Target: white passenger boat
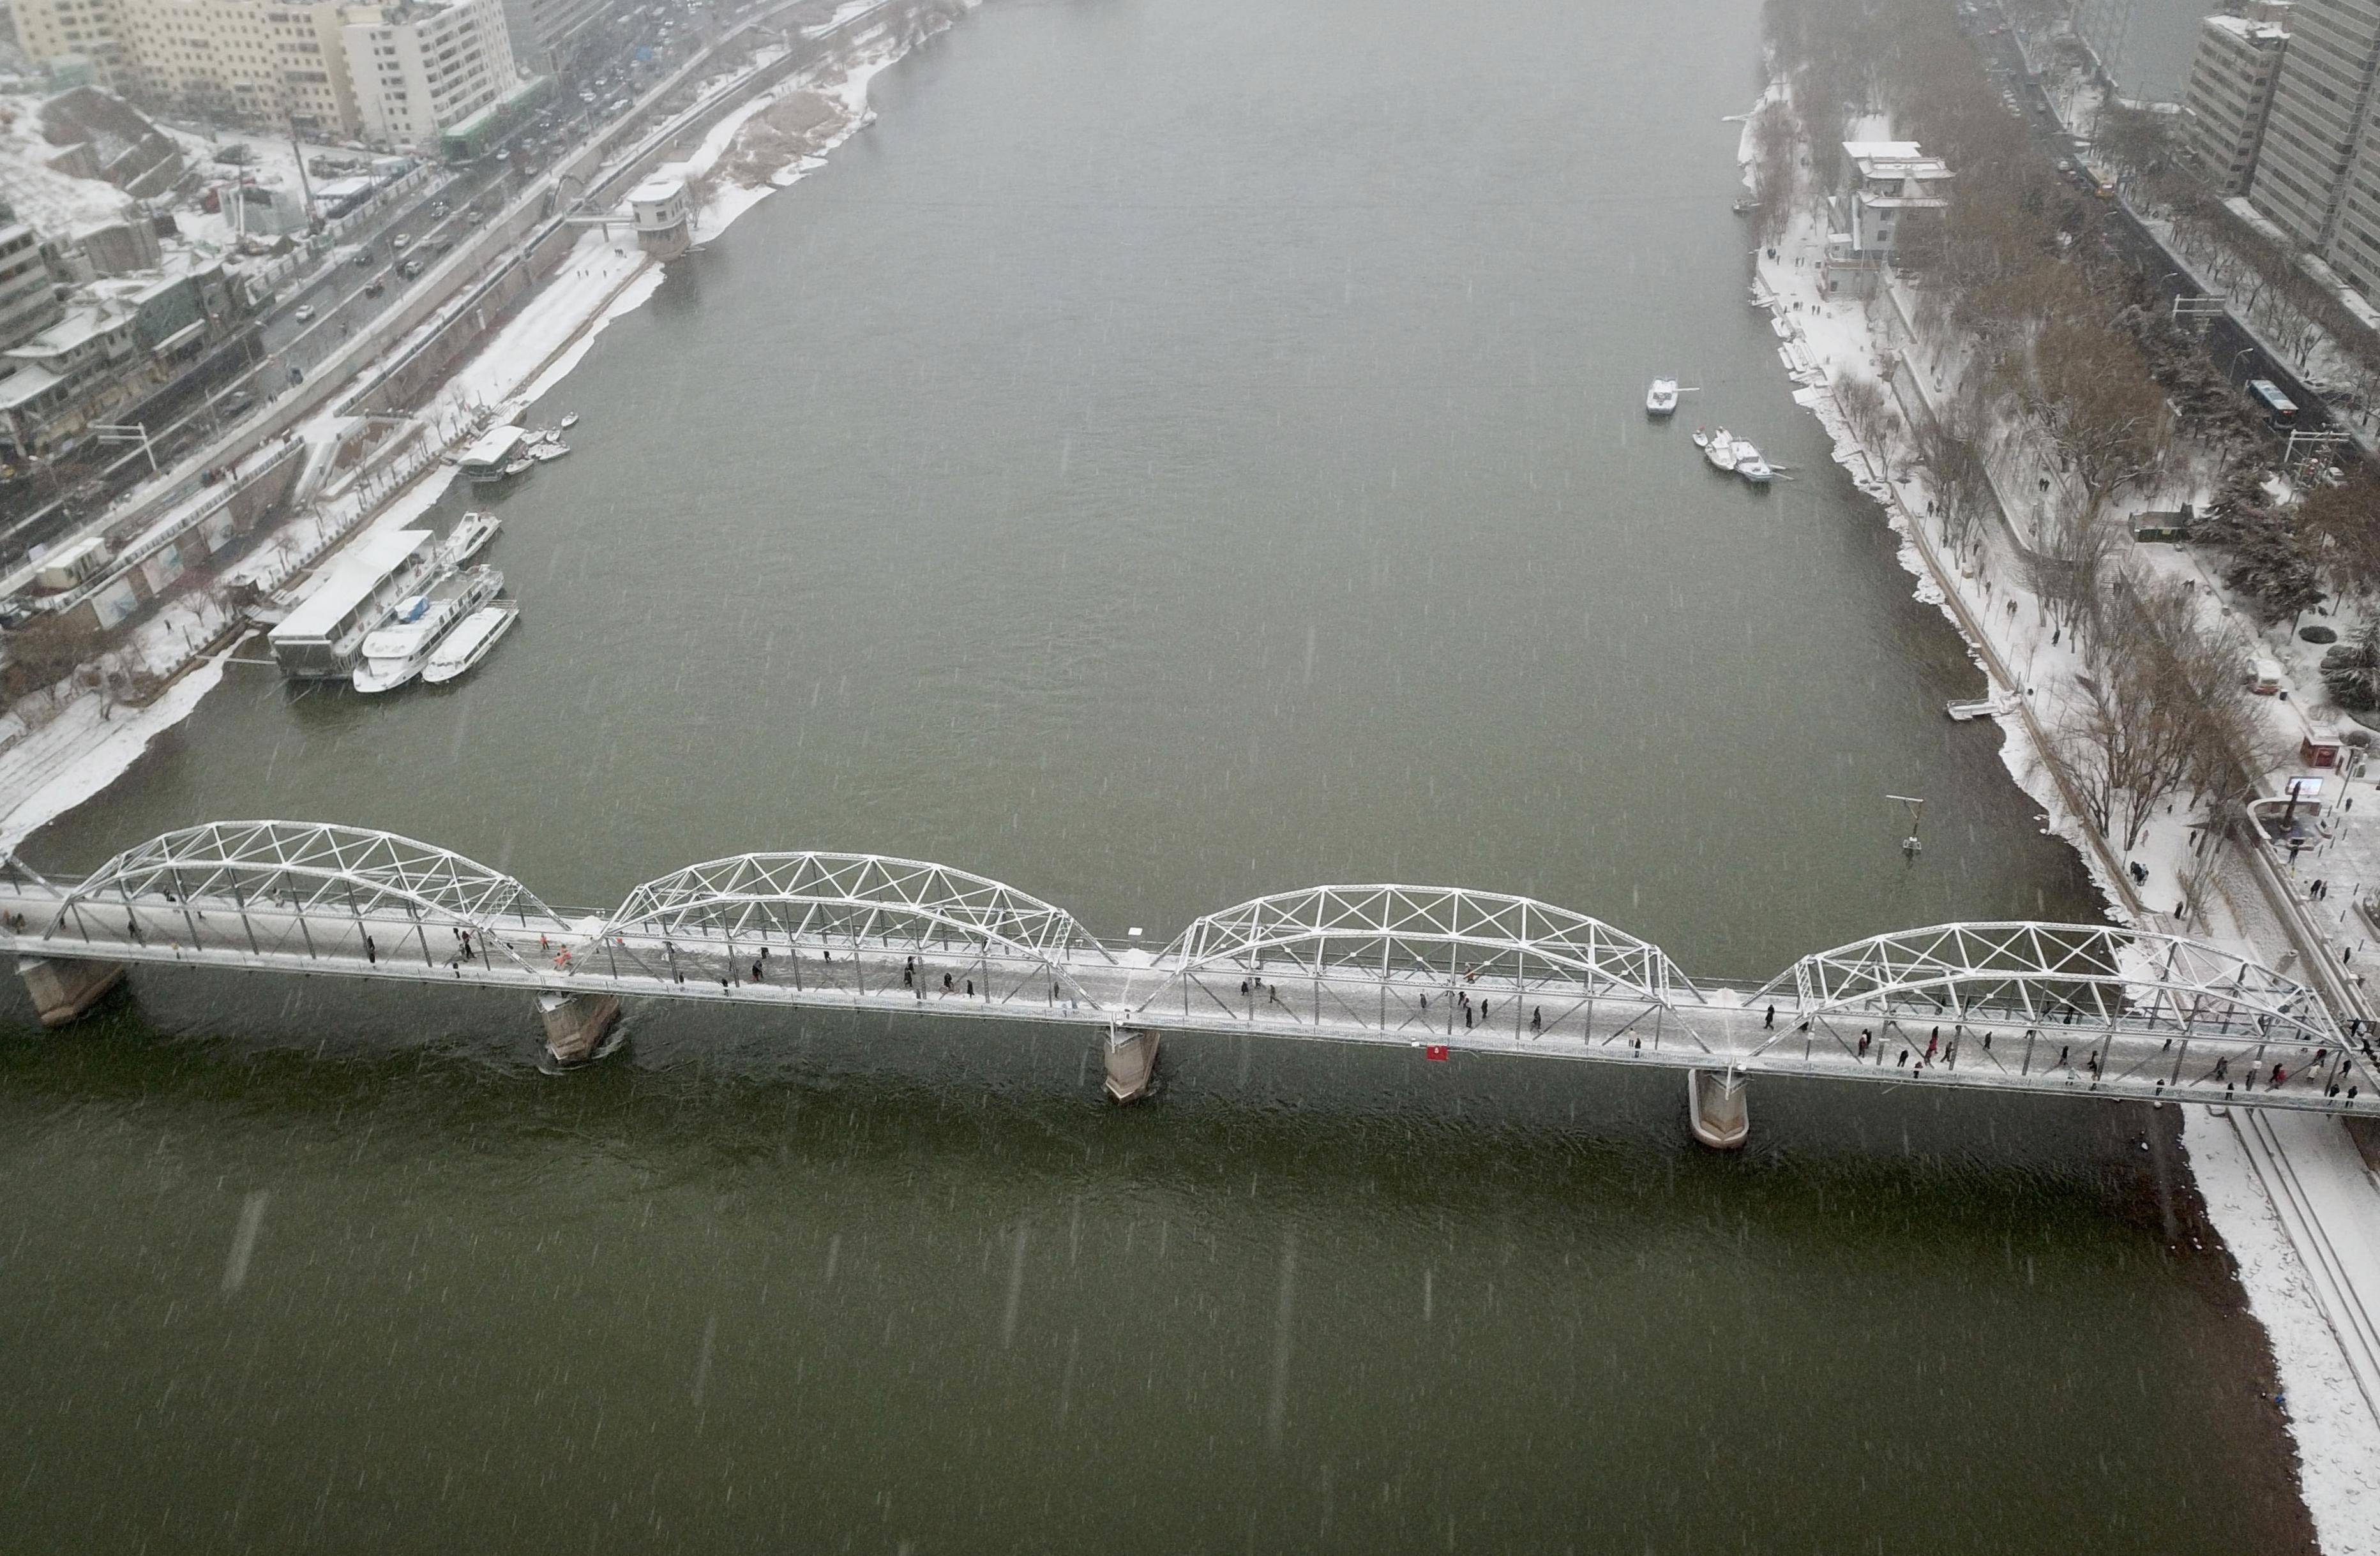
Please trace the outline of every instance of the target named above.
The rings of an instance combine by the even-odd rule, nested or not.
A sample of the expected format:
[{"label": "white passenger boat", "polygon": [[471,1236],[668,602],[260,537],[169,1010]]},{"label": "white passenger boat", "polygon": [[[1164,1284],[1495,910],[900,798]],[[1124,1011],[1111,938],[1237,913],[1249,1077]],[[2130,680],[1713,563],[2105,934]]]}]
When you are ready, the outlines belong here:
[{"label": "white passenger boat", "polygon": [[485,512],[467,512],[443,542],[443,561],[451,567],[459,567],[477,554],[493,537],[500,526],[501,521],[495,514]]},{"label": "white passenger boat", "polygon": [[1732,467],[1737,474],[1755,485],[1767,485],[1772,478],[1773,471],[1757,448],[1748,440],[1737,438],[1733,442],[1734,460]]},{"label": "white passenger boat", "polygon": [[1648,415],[1658,417],[1671,415],[1676,407],[1679,396],[1679,387],[1676,379],[1657,378],[1652,380],[1646,398],[1645,406]]},{"label": "white passenger boat", "polygon": [[437,641],[459,621],[492,599],[504,584],[501,573],[482,565],[442,576],[426,591],[402,601],[389,621],[364,639],[360,661],[352,677],[356,691],[369,694],[392,690],[410,681],[421,671]]},{"label": "white passenger boat", "polygon": [[1706,457],[1713,466],[1723,471],[1733,471],[1736,467],[1738,443],[1724,428],[1714,430],[1702,440]]},{"label": "white passenger boat", "polygon": [[558,440],[541,443],[530,450],[530,457],[539,462],[548,462],[564,456],[571,452],[569,447]]},{"label": "white passenger boat", "polygon": [[481,661],[519,616],[517,604],[501,599],[470,614],[452,629],[432,649],[421,675],[426,684],[441,684],[461,676]]}]

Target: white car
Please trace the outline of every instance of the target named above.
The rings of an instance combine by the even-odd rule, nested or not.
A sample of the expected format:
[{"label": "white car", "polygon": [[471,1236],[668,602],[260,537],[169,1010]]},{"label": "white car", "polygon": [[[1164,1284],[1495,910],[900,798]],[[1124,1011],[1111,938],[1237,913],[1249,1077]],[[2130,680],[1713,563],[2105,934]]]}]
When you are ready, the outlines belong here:
[{"label": "white car", "polygon": [[300,305],[294,311],[293,316],[296,320],[301,323],[310,321],[315,316],[315,308],[310,305]]},{"label": "white car", "polygon": [[411,235],[405,234],[397,234],[393,240],[393,249],[396,252],[402,252],[409,247],[412,241]]}]

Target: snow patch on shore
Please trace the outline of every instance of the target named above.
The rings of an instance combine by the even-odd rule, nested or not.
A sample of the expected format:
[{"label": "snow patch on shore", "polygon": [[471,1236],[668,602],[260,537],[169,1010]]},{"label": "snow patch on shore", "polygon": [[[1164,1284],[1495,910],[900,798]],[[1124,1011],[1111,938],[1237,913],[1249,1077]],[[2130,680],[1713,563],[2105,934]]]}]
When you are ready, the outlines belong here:
[{"label": "snow patch on shore", "polygon": [[[2301,1492],[2313,1516],[2322,1549],[2331,1556],[2380,1556],[2380,1438],[2369,1405],[2308,1282],[2306,1272],[2233,1122],[2195,1107],[2184,1109],[2183,1147],[2210,1218],[2236,1261],[2252,1313],[2271,1339],[2289,1429],[2299,1449]],[[2323,1203],[2317,1210],[2325,1224],[2371,1222],[2370,1205]],[[2283,1121],[2325,1127],[2340,1137],[2336,1145],[2351,1159],[2355,1153],[2338,1125],[2325,1119]],[[2352,1186],[2368,1203],[2374,1201],[2368,1182]],[[2291,1163],[2297,1164],[2303,1147],[2292,1145]]]},{"label": "snow patch on shore", "polygon": [[37,764],[44,747],[71,752],[45,774],[30,774],[33,785],[0,821],[0,854],[15,850],[30,833],[103,791],[135,763],[153,740],[182,721],[224,678],[238,644],[212,654],[177,679],[152,705],[136,709],[117,707],[110,718],[105,701],[96,693],[76,700],[54,722],[30,736],[12,755]]}]

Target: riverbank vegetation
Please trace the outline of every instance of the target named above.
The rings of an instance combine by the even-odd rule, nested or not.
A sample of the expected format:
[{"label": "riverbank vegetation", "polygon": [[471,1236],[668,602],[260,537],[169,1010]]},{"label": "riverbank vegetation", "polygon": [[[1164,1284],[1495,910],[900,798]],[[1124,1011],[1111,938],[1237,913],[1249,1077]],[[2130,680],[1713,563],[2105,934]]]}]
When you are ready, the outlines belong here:
[{"label": "riverbank vegetation", "polygon": [[[2240,602],[2268,621],[2380,588],[2380,486],[2361,467],[2290,489],[2269,478],[2280,450],[2268,428],[2102,234],[2110,208],[2083,180],[2061,174],[2007,108],[1950,6],[1938,0],[1768,0],[1772,68],[1785,90],[1764,100],[1749,140],[1765,245],[1843,186],[1845,139],[1913,139],[1954,170],[1949,209],[1904,223],[1890,287],[1905,308],[1917,365],[1887,360],[1887,385],[1840,376],[1833,388],[1855,436],[1893,461],[1924,466],[1940,534],[1962,566],[1982,566],[1997,509],[2006,509],[2008,546],[2054,634],[2078,662],[2041,709],[2061,784],[2102,836],[2125,851],[2140,846],[2154,818],[2179,802],[2216,813],[2260,775],[2275,754],[2248,687],[2252,643],[2192,579],[2151,561],[2133,538],[2130,520],[2149,503],[2187,501],[2212,513],[2196,537]],[[1896,409],[1907,423],[1904,437],[1880,438]]]}]

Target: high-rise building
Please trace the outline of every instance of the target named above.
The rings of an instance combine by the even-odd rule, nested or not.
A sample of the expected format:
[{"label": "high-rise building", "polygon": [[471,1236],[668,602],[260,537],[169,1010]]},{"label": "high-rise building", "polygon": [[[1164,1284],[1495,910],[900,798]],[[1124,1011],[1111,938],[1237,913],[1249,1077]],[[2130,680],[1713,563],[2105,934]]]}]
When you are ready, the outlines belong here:
[{"label": "high-rise building", "polygon": [[334,0],[307,3],[285,0],[17,0],[15,10],[20,44],[37,64],[76,53],[89,57],[101,82],[120,93],[215,117],[264,125],[294,119],[300,128],[318,135],[353,135],[359,127],[340,35],[342,6]]},{"label": "high-rise building", "polygon": [[61,58],[79,57],[88,60],[99,83],[121,91],[133,84],[128,78],[129,55],[120,33],[118,0],[15,0],[11,10],[19,47],[32,64],[45,66]]},{"label": "high-rise building", "polygon": [[2249,192],[2251,202],[2291,237],[2320,254],[2326,249],[2369,112],[2375,69],[2380,69],[2380,0],[2302,0],[2293,7],[2289,26],[2290,41],[2282,57]]},{"label": "high-rise building", "polygon": [[407,0],[401,4],[347,6],[343,30],[347,64],[365,138],[400,148],[423,144],[443,129],[491,105],[517,83],[501,0],[454,0],[441,5]]},{"label": "high-rise building", "polygon": [[55,257],[50,247],[30,226],[17,220],[11,208],[0,201],[0,353],[12,348],[57,321],[64,313],[59,298]]},{"label": "high-rise building", "polygon": [[2289,41],[2283,23],[2290,8],[2285,0],[2266,0],[2243,17],[2216,16],[2205,18],[2184,98],[2186,149],[2224,197],[2240,195],[2250,187],[2280,64]]},{"label": "high-rise building", "polygon": [[2342,279],[2370,298],[2380,298],[2380,114],[2368,115],[2356,160],[2350,166],[2327,260]]}]

